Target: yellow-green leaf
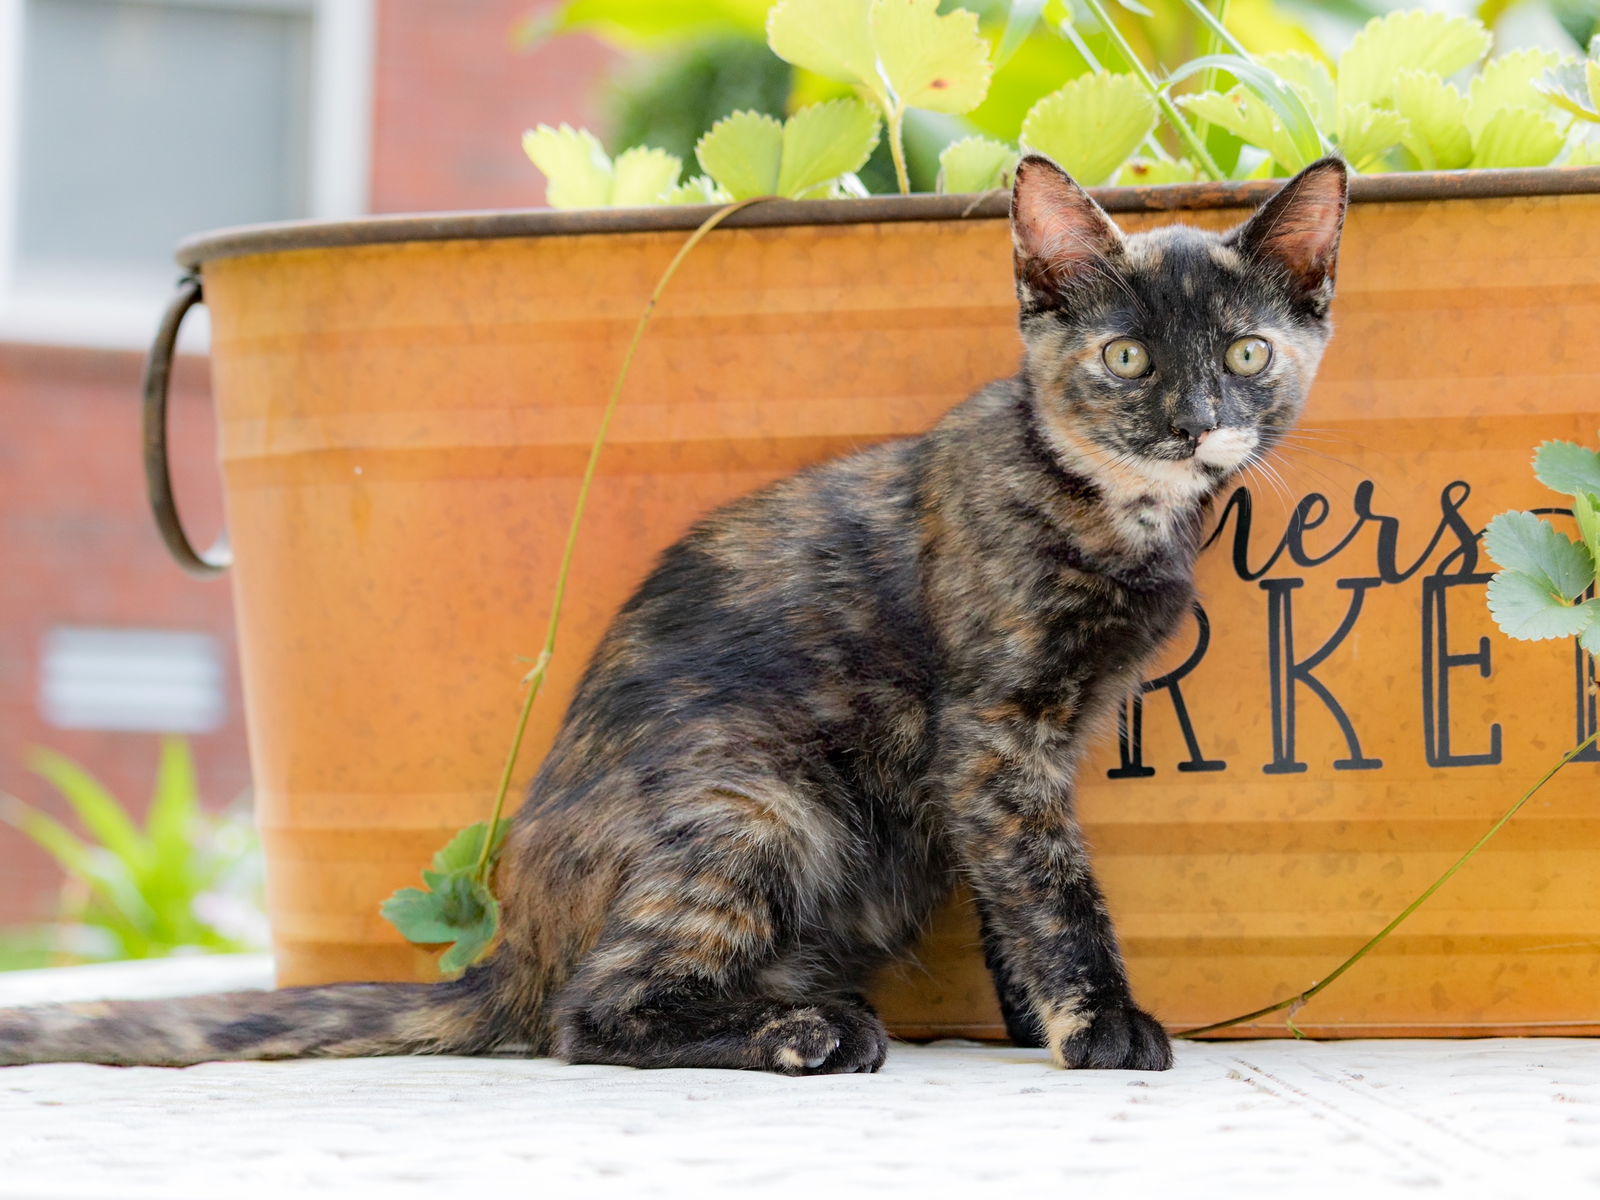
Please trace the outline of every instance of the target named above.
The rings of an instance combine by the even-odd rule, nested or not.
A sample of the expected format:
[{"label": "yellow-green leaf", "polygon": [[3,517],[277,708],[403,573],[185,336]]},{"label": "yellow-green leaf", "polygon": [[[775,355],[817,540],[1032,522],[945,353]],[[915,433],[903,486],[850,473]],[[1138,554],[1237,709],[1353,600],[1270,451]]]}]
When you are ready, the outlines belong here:
[{"label": "yellow-green leaf", "polygon": [[681,160],[665,151],[652,147],[640,146],[624,151],[613,161],[611,190],[608,203],[613,206],[641,206],[657,203],[662,195],[676,184],[682,169]]},{"label": "yellow-green leaf", "polygon": [[611,181],[611,163],[598,139],[586,130],[575,130],[564,124],[557,128],[541,125],[523,135],[523,150],[547,179],[546,197],[549,204],[556,208],[588,208],[605,206],[610,203]]},{"label": "yellow-green leaf", "polygon": [[776,55],[795,65],[829,78],[866,89],[882,101],[884,95],[868,20],[873,0],[779,0],[767,14],[768,45]]},{"label": "yellow-green leaf", "polygon": [[1155,103],[1140,81],[1132,75],[1100,72],[1079,77],[1037,102],[1024,118],[1021,140],[1025,147],[1048,154],[1085,187],[1105,183],[1152,131],[1158,118]]},{"label": "yellow-green leaf", "polygon": [[1424,170],[1445,170],[1465,167],[1473,156],[1472,140],[1466,124],[1467,98],[1451,84],[1429,71],[1402,71],[1395,79],[1392,101],[1394,110],[1407,120],[1410,129],[1402,141]]},{"label": "yellow-green leaf", "polygon": [[1307,165],[1291,136],[1268,104],[1242,85],[1226,93],[1204,92],[1180,97],[1176,100],[1186,111],[1237,136],[1246,142],[1268,152],[1277,163],[1291,173]]},{"label": "yellow-green leaf", "polygon": [[1338,62],[1337,95],[1340,109],[1365,104],[1375,109],[1383,107],[1390,100],[1395,79],[1401,71],[1413,68],[1446,77],[1480,60],[1490,47],[1490,33],[1477,19],[1412,8],[1372,19],[1363,27]]},{"label": "yellow-green leaf", "polygon": [[783,148],[783,126],[775,117],[746,110],[733,113],[717,122],[696,143],[696,156],[703,170],[736,200],[776,194]]},{"label": "yellow-green leaf", "polygon": [[1149,186],[1197,181],[1201,176],[1199,168],[1189,159],[1166,160],[1141,157],[1130,160],[1117,174],[1113,182],[1120,186]]},{"label": "yellow-green leaf", "polygon": [[1337,140],[1341,151],[1353,167],[1359,171],[1374,165],[1390,148],[1406,139],[1410,133],[1409,121],[1395,112],[1362,103],[1341,108]]},{"label": "yellow-green leaf", "polygon": [[990,80],[989,43],[979,34],[977,14],[958,8],[941,16],[938,0],[873,0],[869,20],[872,42],[885,83],[903,106],[954,114],[966,113],[981,103],[987,93]]},{"label": "yellow-green leaf", "polygon": [[1537,49],[1526,49],[1503,55],[1486,64],[1472,83],[1468,93],[1467,123],[1475,142],[1480,139],[1483,130],[1501,111],[1522,106],[1538,114],[1549,107],[1548,99],[1535,86],[1545,73],[1560,63],[1562,56],[1552,51]]},{"label": "yellow-green leaf", "polygon": [[945,194],[978,193],[1005,186],[1018,160],[1018,152],[1007,144],[981,137],[968,137],[952,143],[941,153],[939,160],[938,191]]},{"label": "yellow-green leaf", "polygon": [[804,108],[794,114],[783,126],[781,144],[781,163],[776,184],[778,195],[798,197],[845,174],[859,170],[866,162],[878,140],[879,122],[876,115],[857,99],[841,99]]},{"label": "yellow-green leaf", "polygon": [[694,177],[666,192],[661,198],[661,202],[667,204],[708,204],[713,203],[724,204],[732,201],[733,197],[718,186],[709,176],[703,174]]},{"label": "yellow-green leaf", "polygon": [[1566,112],[1586,122],[1600,123],[1600,60],[1573,60],[1549,69],[1533,83],[1535,90]]},{"label": "yellow-green leaf", "polygon": [[1326,65],[1308,53],[1301,51],[1285,51],[1276,53],[1257,55],[1257,63],[1299,90],[1318,126],[1324,129],[1333,127],[1337,103],[1334,83]]},{"label": "yellow-green leaf", "polygon": [[1565,139],[1559,124],[1543,114],[1527,107],[1510,107],[1495,113],[1474,137],[1474,153],[1471,165],[1476,168],[1501,168],[1542,166],[1551,163],[1564,147]]}]

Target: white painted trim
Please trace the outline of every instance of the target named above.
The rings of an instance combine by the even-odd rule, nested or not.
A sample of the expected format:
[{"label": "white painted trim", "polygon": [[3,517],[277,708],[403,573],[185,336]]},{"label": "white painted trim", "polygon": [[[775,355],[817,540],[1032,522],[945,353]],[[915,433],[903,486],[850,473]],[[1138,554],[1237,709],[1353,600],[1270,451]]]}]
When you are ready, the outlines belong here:
[{"label": "white painted trim", "polygon": [[[343,220],[361,215],[369,209],[376,0],[114,0],[123,3],[312,13],[313,26],[310,67],[308,217]],[[21,150],[22,31],[25,0],[0,0],[0,340],[143,350],[152,338],[166,295],[145,300],[128,297],[113,276],[93,286],[18,286],[16,277],[17,195]],[[210,339],[203,309],[186,320],[180,349],[203,353]]]}]

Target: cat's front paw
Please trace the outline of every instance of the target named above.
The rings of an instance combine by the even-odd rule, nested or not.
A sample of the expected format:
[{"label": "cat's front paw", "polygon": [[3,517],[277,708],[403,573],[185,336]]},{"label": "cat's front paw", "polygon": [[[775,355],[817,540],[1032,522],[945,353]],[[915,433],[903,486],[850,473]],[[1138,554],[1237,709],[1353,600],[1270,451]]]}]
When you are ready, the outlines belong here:
[{"label": "cat's front paw", "polygon": [[1086,1023],[1054,1044],[1051,1049],[1059,1065],[1071,1069],[1120,1069],[1157,1071],[1169,1069],[1174,1063],[1170,1041],[1162,1025],[1153,1017],[1131,1004],[1104,1007],[1089,1015]]}]

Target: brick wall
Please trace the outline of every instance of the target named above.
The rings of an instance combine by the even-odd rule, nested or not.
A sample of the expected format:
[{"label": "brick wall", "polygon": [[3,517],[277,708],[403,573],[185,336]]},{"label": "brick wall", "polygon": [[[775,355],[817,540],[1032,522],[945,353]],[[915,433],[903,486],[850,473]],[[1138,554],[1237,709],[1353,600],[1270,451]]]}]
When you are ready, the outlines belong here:
[{"label": "brick wall", "polygon": [[[228,663],[228,720],[219,732],[192,739],[203,791],[213,805],[227,804],[248,786],[248,768],[233,647],[231,607],[227,582],[192,580],[170,562],[147,515],[140,462],[138,392],[142,356],[125,352],[0,344],[0,789],[60,812],[51,790],[23,767],[27,747],[46,744],[85,764],[120,795],[143,802],[153,778],[158,743],[152,735],[58,730],[46,725],[37,708],[41,638],[54,624],[206,631],[222,640]],[[520,151],[520,132],[538,121],[594,124],[596,86],[615,56],[587,39],[567,38],[528,54],[514,50],[509,35],[516,21],[549,0],[378,0],[371,203],[374,212],[529,206],[542,203],[542,181]],[[184,518],[205,545],[220,526],[220,497],[206,363],[202,359],[180,362],[173,389],[172,452]],[[0,824],[0,925],[43,918],[51,913],[59,877],[52,865],[17,833]]]}]

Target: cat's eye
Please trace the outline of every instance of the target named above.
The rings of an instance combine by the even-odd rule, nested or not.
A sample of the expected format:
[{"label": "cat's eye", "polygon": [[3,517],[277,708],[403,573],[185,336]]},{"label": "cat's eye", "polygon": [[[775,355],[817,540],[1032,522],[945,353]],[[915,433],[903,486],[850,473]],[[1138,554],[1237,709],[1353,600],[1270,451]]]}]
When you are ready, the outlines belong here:
[{"label": "cat's eye", "polygon": [[1139,342],[1130,338],[1117,338],[1107,344],[1103,351],[1103,359],[1107,367],[1114,375],[1126,379],[1133,379],[1146,374],[1150,367],[1150,359],[1147,349]]},{"label": "cat's eye", "polygon": [[1230,344],[1224,354],[1225,363],[1229,371],[1238,376],[1253,376],[1262,371],[1271,360],[1271,345],[1263,338],[1254,335],[1239,338]]}]

